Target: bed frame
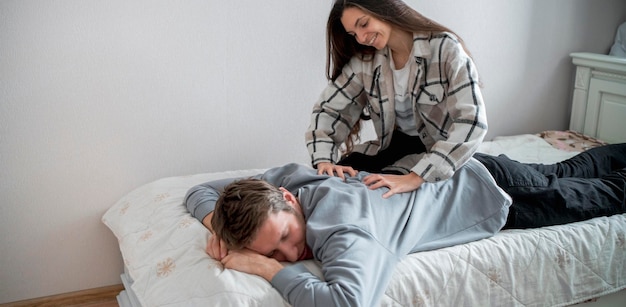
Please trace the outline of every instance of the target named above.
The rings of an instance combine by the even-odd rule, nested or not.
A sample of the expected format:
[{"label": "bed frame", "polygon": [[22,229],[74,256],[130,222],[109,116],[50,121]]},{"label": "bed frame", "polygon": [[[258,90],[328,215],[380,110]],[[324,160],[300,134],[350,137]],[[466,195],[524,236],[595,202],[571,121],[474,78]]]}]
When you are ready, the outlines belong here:
[{"label": "bed frame", "polygon": [[626,59],[607,55],[588,53],[572,53],[571,56],[576,69],[569,130],[580,132],[586,135],[600,139],[610,143],[619,143],[626,142]]}]

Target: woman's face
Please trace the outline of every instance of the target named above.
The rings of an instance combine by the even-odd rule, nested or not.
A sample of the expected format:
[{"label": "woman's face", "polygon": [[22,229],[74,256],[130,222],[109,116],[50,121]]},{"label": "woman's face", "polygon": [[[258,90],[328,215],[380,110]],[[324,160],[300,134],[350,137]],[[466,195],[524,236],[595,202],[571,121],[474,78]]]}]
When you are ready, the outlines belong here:
[{"label": "woman's face", "polygon": [[356,7],[349,7],[344,10],[341,19],[344,28],[348,34],[354,36],[357,42],[362,45],[371,46],[379,50],[384,48],[388,43],[392,28],[389,24],[371,15]]}]

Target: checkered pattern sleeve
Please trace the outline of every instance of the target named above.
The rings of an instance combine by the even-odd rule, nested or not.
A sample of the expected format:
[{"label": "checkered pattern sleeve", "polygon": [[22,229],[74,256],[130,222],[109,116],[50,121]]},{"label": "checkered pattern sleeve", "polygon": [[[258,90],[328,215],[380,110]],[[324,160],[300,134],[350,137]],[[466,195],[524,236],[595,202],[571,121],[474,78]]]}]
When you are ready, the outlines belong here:
[{"label": "checkered pattern sleeve", "polygon": [[418,129],[420,136],[429,150],[411,170],[430,182],[447,179],[453,175],[456,170],[466,163],[478,148],[487,132],[487,121],[485,108],[479,84],[477,71],[474,62],[465,52],[461,45],[454,37],[444,33],[439,36],[432,37],[430,42],[432,54],[429,64],[425,66],[425,81],[415,93],[416,107],[423,123]]},{"label": "checkered pattern sleeve", "polygon": [[347,138],[352,128],[359,119],[367,100],[359,71],[354,71],[351,64],[344,66],[342,74],[333,82],[331,81],[321,94],[313,109],[310,126],[305,136],[306,145],[311,156],[312,165],[316,165],[321,162],[329,162],[336,163],[339,159],[339,147]]}]

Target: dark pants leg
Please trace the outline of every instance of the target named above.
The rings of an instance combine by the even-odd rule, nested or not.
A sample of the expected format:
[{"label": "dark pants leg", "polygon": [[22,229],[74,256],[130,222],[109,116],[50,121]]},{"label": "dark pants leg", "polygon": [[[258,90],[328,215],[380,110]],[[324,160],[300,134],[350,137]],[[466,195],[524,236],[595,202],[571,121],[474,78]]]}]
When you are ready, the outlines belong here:
[{"label": "dark pants leg", "polygon": [[484,164],[493,176],[498,184],[502,188],[514,199],[505,228],[527,228],[561,224],[584,220],[599,216],[603,216],[626,212],[626,144],[614,144],[591,149],[565,161],[551,165],[535,164],[526,164],[511,160],[503,155],[496,157],[478,153],[473,156]]},{"label": "dark pants leg", "polygon": [[548,175],[554,174],[561,178],[567,177],[590,178],[599,178],[613,171],[626,167],[626,144],[611,144],[590,149],[571,158],[558,163],[549,165],[539,164],[527,164],[543,174]]},{"label": "dark pants leg", "polygon": [[392,164],[406,155],[426,152],[426,148],[418,136],[410,136],[401,132],[396,130],[393,134],[389,147],[381,151],[376,156],[371,156],[360,153],[352,153],[338,162],[338,165],[350,166],[359,171],[366,171],[372,173],[383,173],[382,169]]}]

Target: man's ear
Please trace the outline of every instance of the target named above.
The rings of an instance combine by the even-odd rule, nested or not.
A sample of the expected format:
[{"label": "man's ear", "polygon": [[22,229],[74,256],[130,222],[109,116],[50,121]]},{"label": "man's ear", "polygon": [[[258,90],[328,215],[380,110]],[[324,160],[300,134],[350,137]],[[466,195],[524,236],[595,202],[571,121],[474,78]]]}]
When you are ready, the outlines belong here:
[{"label": "man's ear", "polygon": [[300,203],[297,197],[292,193],[283,187],[279,187],[279,190],[283,193],[283,197],[288,204],[294,208],[295,212],[296,212],[301,215],[303,215],[303,211]]},{"label": "man's ear", "polygon": [[282,191],[284,199],[291,205],[293,206],[297,204],[297,198],[293,194],[283,187],[279,187],[279,190]]}]

